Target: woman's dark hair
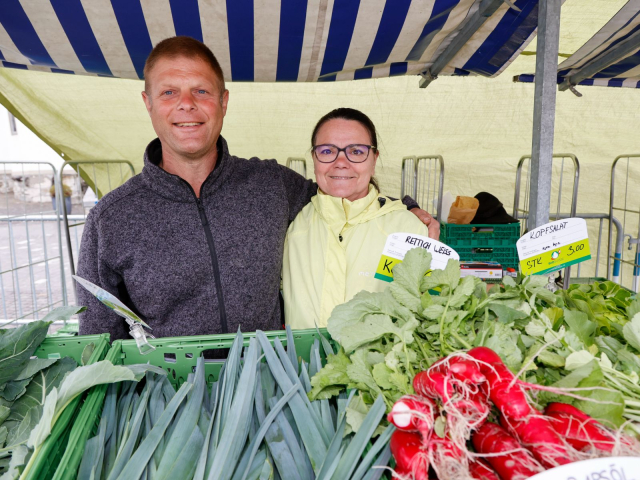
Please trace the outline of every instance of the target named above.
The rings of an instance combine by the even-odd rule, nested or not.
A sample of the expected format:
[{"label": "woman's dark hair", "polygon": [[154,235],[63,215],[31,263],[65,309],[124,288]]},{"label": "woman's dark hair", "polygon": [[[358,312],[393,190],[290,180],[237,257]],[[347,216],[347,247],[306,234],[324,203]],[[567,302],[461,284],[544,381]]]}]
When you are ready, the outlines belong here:
[{"label": "woman's dark hair", "polygon": [[[370,137],[371,144],[374,148],[378,152],[377,134],[375,126],[369,117],[361,111],[351,108],[337,108],[326,114],[318,121],[313,130],[311,138],[311,143],[312,149],[315,145],[315,141],[319,130],[323,125],[329,121],[337,119],[355,121],[361,124],[367,131]],[[377,180],[372,175],[370,182],[379,192],[380,190]]]}]

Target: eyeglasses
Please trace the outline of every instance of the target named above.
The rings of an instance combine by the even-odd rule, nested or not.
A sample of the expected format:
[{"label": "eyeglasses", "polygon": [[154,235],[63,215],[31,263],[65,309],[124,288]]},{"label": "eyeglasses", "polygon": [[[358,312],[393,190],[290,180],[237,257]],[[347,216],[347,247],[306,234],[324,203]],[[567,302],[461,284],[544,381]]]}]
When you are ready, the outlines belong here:
[{"label": "eyeglasses", "polygon": [[336,160],[340,152],[344,152],[347,159],[353,163],[361,163],[367,160],[370,150],[376,150],[376,147],[371,145],[358,144],[354,144],[341,148],[331,144],[325,144],[312,147],[315,155],[317,160],[322,163],[331,163]]}]

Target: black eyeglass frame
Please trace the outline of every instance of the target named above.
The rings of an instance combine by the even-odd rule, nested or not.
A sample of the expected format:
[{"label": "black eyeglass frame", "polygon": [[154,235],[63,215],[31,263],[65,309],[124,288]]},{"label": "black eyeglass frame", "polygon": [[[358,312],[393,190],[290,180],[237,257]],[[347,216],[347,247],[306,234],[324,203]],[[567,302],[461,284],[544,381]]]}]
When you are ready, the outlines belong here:
[{"label": "black eyeglass frame", "polygon": [[[324,163],[326,164],[335,162],[339,156],[340,152],[344,152],[345,156],[349,162],[354,163],[364,163],[368,158],[371,151],[376,151],[378,148],[372,145],[362,144],[350,144],[343,148],[339,148],[339,147],[333,144],[320,144],[312,147],[312,153],[320,163]],[[319,159],[316,150],[319,147],[333,147],[337,149],[336,155],[333,160],[329,161],[323,161]],[[354,161],[348,156],[347,149],[351,147],[357,147],[367,147],[367,156],[361,161]]]}]

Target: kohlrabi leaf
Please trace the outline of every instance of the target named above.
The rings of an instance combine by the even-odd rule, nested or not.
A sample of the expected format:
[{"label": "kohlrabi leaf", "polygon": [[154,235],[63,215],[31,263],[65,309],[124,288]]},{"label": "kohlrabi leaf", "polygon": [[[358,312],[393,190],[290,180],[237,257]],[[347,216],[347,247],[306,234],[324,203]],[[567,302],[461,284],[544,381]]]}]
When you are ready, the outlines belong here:
[{"label": "kohlrabi leaf", "polygon": [[49,323],[44,321],[34,321],[16,328],[12,328],[2,331],[2,335],[0,335],[0,385],[1,385],[18,377],[37,348],[46,336],[49,325]]},{"label": "kohlrabi leaf", "polygon": [[623,334],[626,341],[633,347],[640,352],[640,313],[637,313],[623,328]]}]

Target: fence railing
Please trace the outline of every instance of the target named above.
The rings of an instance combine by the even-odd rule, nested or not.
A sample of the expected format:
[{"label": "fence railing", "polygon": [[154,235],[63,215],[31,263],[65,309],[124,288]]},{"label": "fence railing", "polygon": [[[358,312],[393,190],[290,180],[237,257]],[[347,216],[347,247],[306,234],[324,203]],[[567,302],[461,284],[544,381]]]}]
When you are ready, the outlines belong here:
[{"label": "fence railing", "polygon": [[420,156],[413,156],[403,157],[402,162],[401,191],[401,196],[410,195],[423,208],[431,212],[435,212],[436,218],[441,222],[442,208],[442,201],[444,181],[444,162],[442,156],[438,155],[424,155]]},{"label": "fence railing", "polygon": [[286,162],[286,166],[300,174],[306,178],[307,178],[307,172],[306,159],[302,158],[293,157],[289,157]]},{"label": "fence railing", "polygon": [[[565,211],[568,203],[571,218],[576,215],[580,168],[579,162],[576,156],[572,154],[553,154],[552,175],[550,190],[550,204],[549,221],[561,219],[561,212]],[[530,187],[530,176],[529,171],[531,156],[522,156],[517,164],[514,198],[513,218],[525,218],[522,227],[523,232],[529,229],[528,222]],[[570,271],[571,267],[566,267],[565,272],[565,288],[569,286]],[[570,196],[565,196],[563,190],[567,183],[571,184]],[[522,186],[523,170],[525,174],[524,189]]]},{"label": "fence railing", "polygon": [[[618,283],[624,284],[629,276],[631,280],[631,290],[638,292],[640,285],[640,198],[638,187],[640,180],[640,154],[628,154],[616,157],[612,165],[611,174],[610,199],[610,217],[613,221],[614,214],[621,218],[622,239],[620,241],[620,250],[616,250],[613,260],[613,268],[612,279]],[[625,264],[633,268],[631,275],[625,275]],[[619,191],[616,187],[616,183],[622,178],[624,184]],[[627,249],[623,249],[624,239],[628,239]]]},{"label": "fence railing", "polygon": [[60,217],[56,212],[62,204],[71,202],[71,192],[63,185],[54,165],[48,162],[34,162],[26,163],[0,162],[0,296],[0,325],[17,320],[31,320],[41,318],[53,308],[67,303],[65,284],[65,267],[60,226]]}]

